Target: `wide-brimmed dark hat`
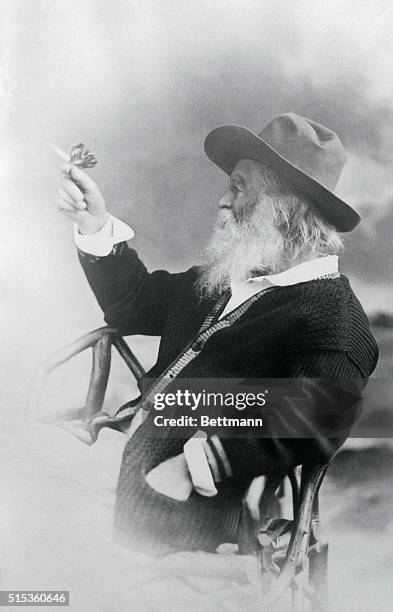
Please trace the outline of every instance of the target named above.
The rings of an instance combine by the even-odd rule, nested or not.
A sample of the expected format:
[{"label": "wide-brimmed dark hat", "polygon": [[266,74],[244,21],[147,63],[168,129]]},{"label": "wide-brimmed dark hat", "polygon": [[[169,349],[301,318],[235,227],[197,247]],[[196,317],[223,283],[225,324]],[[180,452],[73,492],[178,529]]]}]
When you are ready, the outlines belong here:
[{"label": "wide-brimmed dark hat", "polygon": [[242,159],[251,159],[267,165],[283,176],[286,181],[303,191],[311,200],[322,216],[340,232],[350,232],[360,221],[360,215],[351,207],[334,194],[338,181],[347,158],[345,150],[337,134],[323,125],[294,113],[287,113],[277,117],[270,122],[259,135],[244,127],[233,125],[226,125],[215,128],[207,135],[204,145],[207,156],[223,170],[230,175],[238,161]]}]

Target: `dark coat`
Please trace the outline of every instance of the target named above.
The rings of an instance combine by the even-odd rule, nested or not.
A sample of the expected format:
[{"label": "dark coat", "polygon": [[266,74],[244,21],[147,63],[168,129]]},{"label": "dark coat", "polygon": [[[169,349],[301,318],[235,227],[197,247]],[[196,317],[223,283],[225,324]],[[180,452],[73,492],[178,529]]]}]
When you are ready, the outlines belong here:
[{"label": "dark coat", "polygon": [[[145,481],[145,475],[154,467],[166,459],[181,453],[184,443],[194,432],[182,429],[176,434],[172,428],[157,438],[150,415],[126,446],[121,469],[115,513],[116,531],[133,546],[154,553],[162,553],[172,549],[195,549],[214,550],[219,543],[236,539],[241,499],[252,477],[277,470],[284,472],[306,461],[327,462],[343,441],[357,415],[362,391],[377,362],[378,351],[365,314],[345,277],[339,276],[300,283],[262,293],[231,326],[215,331],[195,358],[181,373],[181,379],[189,384],[196,379],[215,380],[235,378],[265,387],[282,378],[287,382],[261,412],[267,423],[263,437],[222,437],[221,440],[231,464],[233,475],[220,485],[217,496],[206,498],[193,492],[187,502],[176,501],[152,490]],[[197,267],[180,274],[157,271],[149,274],[133,249],[121,242],[108,257],[97,258],[79,253],[83,269],[110,326],[118,327],[123,335],[142,334],[161,336],[158,361],[147,375],[148,381],[159,376],[195,336],[213,305],[212,300],[200,300],[196,291]],[[174,407],[168,416],[179,416],[180,408]]]}]

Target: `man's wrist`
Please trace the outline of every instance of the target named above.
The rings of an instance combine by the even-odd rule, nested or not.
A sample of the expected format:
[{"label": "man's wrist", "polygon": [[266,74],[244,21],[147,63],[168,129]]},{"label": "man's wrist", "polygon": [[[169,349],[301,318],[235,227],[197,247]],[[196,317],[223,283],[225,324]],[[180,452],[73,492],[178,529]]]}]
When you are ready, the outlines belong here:
[{"label": "man's wrist", "polygon": [[109,221],[110,217],[109,213],[106,212],[104,216],[100,219],[97,219],[97,223],[92,225],[91,223],[85,224],[81,223],[77,224],[78,230],[79,235],[93,235],[100,231],[107,223]]},{"label": "man's wrist", "polygon": [[108,214],[108,218],[105,224],[98,230],[94,233],[88,234],[81,234],[74,223],[74,241],[79,251],[97,257],[103,257],[109,255],[116,244],[132,239],[134,235],[133,231],[129,226],[112,215]]}]

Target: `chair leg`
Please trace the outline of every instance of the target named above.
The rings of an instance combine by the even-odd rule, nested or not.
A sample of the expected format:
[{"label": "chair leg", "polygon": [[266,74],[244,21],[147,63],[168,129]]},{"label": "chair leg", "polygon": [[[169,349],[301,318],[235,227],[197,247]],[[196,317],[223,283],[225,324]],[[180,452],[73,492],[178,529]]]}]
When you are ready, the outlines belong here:
[{"label": "chair leg", "polygon": [[305,612],[305,588],[307,580],[307,570],[305,566],[294,578],[291,586],[292,608],[292,612]]},{"label": "chair leg", "polygon": [[109,333],[101,337],[92,348],[93,354],[93,358],[90,382],[85,405],[85,409],[83,418],[84,424],[88,426],[94,415],[102,409],[110,370],[111,360],[111,346],[112,340]]},{"label": "chair leg", "polygon": [[312,612],[326,612],[328,609],[328,581],[327,577],[328,571],[328,543],[324,542],[319,544],[320,549],[311,554],[309,560],[309,582],[316,596],[311,598],[312,603],[311,608]]}]

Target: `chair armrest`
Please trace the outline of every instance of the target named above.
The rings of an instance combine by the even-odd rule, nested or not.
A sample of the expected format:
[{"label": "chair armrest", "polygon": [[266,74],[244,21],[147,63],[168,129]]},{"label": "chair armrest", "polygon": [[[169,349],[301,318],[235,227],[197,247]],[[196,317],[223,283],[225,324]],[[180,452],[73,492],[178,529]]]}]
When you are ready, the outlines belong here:
[{"label": "chair armrest", "polygon": [[54,370],[88,348],[92,348],[93,361],[85,408],[83,412],[82,421],[86,425],[94,415],[101,410],[103,403],[109,375],[111,360],[111,348],[113,344],[137,380],[144,374],[144,369],[117,329],[105,326],[89,332],[58,351],[41,363],[33,375],[32,382],[30,388],[25,416],[25,420],[41,420],[40,409],[40,403],[46,380]]}]

